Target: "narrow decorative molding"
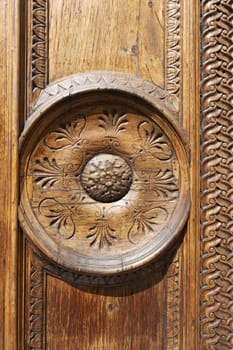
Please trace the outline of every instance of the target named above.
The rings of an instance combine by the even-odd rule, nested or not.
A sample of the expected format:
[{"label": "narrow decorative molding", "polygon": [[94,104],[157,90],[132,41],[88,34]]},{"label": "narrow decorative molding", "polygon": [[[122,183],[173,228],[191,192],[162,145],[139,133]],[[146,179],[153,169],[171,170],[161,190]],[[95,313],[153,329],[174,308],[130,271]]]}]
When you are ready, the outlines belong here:
[{"label": "narrow decorative molding", "polygon": [[48,4],[48,0],[32,0],[31,10],[32,21],[31,19],[32,27],[32,41],[31,76],[31,84],[32,102],[34,102],[39,95],[41,91],[45,88],[48,82],[48,15],[47,10]]},{"label": "narrow decorative molding", "polygon": [[166,277],[167,282],[167,296],[166,321],[167,325],[166,328],[167,350],[177,350],[180,348],[179,341],[179,308],[180,286],[180,255],[178,251],[168,269]]},{"label": "narrow decorative molding", "polygon": [[45,287],[44,278],[44,272],[40,260],[35,257],[30,249],[30,269],[29,273],[30,279],[28,282],[29,298],[28,303],[26,303],[26,308],[28,316],[27,319],[29,329],[28,330],[27,344],[26,349],[43,349],[43,340],[44,336],[43,332],[44,328],[44,308],[45,300],[44,291]]},{"label": "narrow decorative molding", "polygon": [[167,52],[166,55],[166,71],[167,69],[166,78],[166,88],[175,105],[179,110],[180,84],[180,79],[181,81],[180,75],[181,71],[180,66],[180,23],[181,11],[180,0],[167,0],[167,17],[166,19],[167,23],[166,38],[167,36],[166,45]]},{"label": "narrow decorative molding", "polygon": [[[166,89],[169,94],[169,96],[179,112],[180,114],[180,94],[181,72],[181,48],[180,43],[181,9],[180,0],[167,0],[166,31],[166,75],[165,79],[166,83]],[[180,287],[180,255],[178,251],[168,269],[166,277],[167,302],[166,319],[166,328],[167,350],[175,350],[180,348],[179,335],[179,329],[180,325],[179,320],[179,309]]]},{"label": "narrow decorative molding", "polygon": [[233,343],[233,296],[232,292],[233,278],[233,258],[232,251],[233,247],[232,220],[232,166],[233,162],[232,151],[232,124],[233,118],[232,109],[232,0],[202,0],[202,32],[201,36],[202,46],[202,82],[201,86],[202,104],[202,213],[201,282],[201,349],[232,349]]}]

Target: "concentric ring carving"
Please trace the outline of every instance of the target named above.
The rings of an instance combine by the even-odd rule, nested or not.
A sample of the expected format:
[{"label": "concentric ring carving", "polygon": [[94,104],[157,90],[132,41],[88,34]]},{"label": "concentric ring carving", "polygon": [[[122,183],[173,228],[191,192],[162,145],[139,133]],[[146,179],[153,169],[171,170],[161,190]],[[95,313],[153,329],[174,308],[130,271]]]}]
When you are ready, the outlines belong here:
[{"label": "concentric ring carving", "polygon": [[38,247],[47,255],[61,265],[71,269],[91,273],[110,274],[137,268],[159,255],[168,248],[179,233],[187,218],[189,208],[187,146],[185,138],[165,104],[154,103],[154,99],[146,98],[144,93],[121,91],[116,83],[115,89],[95,89],[73,94],[69,99],[62,99],[33,113],[31,125],[27,126],[21,137],[21,192],[20,219],[22,227]]}]

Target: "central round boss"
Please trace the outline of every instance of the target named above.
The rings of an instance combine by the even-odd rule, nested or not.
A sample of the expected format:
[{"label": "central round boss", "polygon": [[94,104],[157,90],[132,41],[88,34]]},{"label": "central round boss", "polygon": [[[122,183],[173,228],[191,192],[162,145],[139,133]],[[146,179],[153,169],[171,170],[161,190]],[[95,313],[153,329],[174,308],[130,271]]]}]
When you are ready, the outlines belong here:
[{"label": "central round boss", "polygon": [[91,198],[97,201],[106,203],[110,202],[114,202],[119,200],[127,194],[129,190],[132,183],[133,175],[131,167],[129,165],[123,158],[116,155],[103,153],[95,156],[88,161],[81,175],[81,182],[83,187],[88,194]]}]

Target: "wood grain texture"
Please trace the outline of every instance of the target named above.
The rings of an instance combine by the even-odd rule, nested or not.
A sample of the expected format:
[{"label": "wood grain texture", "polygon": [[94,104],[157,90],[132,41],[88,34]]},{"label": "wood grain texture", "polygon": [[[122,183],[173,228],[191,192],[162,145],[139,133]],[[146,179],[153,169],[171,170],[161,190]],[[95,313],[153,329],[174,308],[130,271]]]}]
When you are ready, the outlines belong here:
[{"label": "wood grain texture", "polygon": [[[52,349],[55,345],[59,349],[76,347],[82,349],[115,349],[119,346],[123,349],[142,349],[146,348],[150,349],[163,347],[165,349],[178,349],[179,345],[178,327],[179,315],[179,304],[178,300],[179,282],[177,256],[171,265],[169,259],[161,261],[160,265],[152,264],[148,266],[146,271],[140,270],[133,276],[128,275],[122,285],[111,288],[102,286],[82,286],[84,279],[77,280],[77,274],[62,270],[56,265],[50,263],[31,249],[29,244],[25,244],[28,263],[26,267],[26,298],[27,302],[25,306],[26,324],[27,331],[25,335],[25,349],[43,349],[48,347]],[[169,284],[169,291],[164,293],[164,284]],[[61,279],[69,279],[69,284]],[[164,295],[159,300],[156,295]],[[165,274],[168,267],[167,279]],[[172,311],[167,314],[166,309]],[[88,277],[91,282],[91,276]]]},{"label": "wood grain texture", "polygon": [[[43,94],[48,96],[39,101],[32,117],[27,120],[27,125],[21,136],[21,196],[19,218],[23,228],[39,248],[48,256],[61,265],[76,271],[84,271],[90,273],[110,274],[140,267],[164,252],[181,232],[187,218],[189,207],[188,182],[188,147],[184,132],[176,122],[174,114],[169,112],[170,105],[166,100],[166,94],[159,94],[160,89],[153,84],[126,74],[100,72],[78,75],[49,86]],[[115,161],[121,162],[121,172],[124,163],[130,173],[130,182],[126,192],[121,193],[123,177],[117,186],[116,179],[114,185],[118,187],[117,192],[122,197],[112,198],[112,178],[106,190],[101,180],[100,168],[105,171],[109,164],[108,174],[113,175]],[[93,177],[98,172],[97,182],[87,190],[86,186],[91,180],[85,176],[89,162],[93,163],[88,175]],[[63,98],[64,94],[72,98],[72,107],[68,108]],[[97,91],[88,94],[94,87]],[[59,104],[59,109],[54,104],[54,100]],[[58,98],[61,91],[62,103]],[[46,112],[53,107],[53,113]],[[40,124],[41,134],[37,131]]]},{"label": "wood grain texture", "polygon": [[189,137],[191,162],[190,163],[190,184],[191,208],[189,220],[186,233],[184,237],[181,262],[180,264],[181,282],[181,304],[180,308],[181,312],[182,326],[180,326],[180,336],[182,340],[180,345],[181,349],[199,349],[199,343],[200,339],[199,332],[200,327],[199,318],[199,297],[200,273],[200,242],[200,170],[200,111],[199,78],[200,74],[199,29],[199,4],[195,1],[181,1],[182,21],[182,35],[182,43],[181,48],[182,52],[181,67],[182,86],[181,93],[181,117],[182,123]]},{"label": "wood grain texture", "polygon": [[50,3],[49,10],[49,82],[67,75],[83,72],[97,70],[123,71],[139,75],[146,79],[151,80],[161,86],[164,86],[164,62],[165,58],[164,39],[165,24],[164,23],[164,11],[165,2],[133,0],[127,1],[122,0],[110,1],[98,1],[94,0],[86,1],[58,0],[55,7]]},{"label": "wood grain texture", "polygon": [[[188,349],[191,345],[196,350],[198,346],[199,338],[198,329],[199,325],[198,318],[199,312],[198,307],[199,263],[198,239],[199,225],[199,174],[199,112],[198,83],[199,79],[198,36],[199,30],[198,26],[199,10],[195,1],[190,2],[175,0],[163,1],[165,2],[143,1],[132,2],[114,1],[107,2],[100,8],[100,2],[94,1],[87,2],[59,1],[55,5],[50,1],[45,8],[48,14],[47,40],[49,37],[49,53],[45,62],[50,81],[69,74],[97,69],[106,69],[130,72],[140,75],[163,86],[168,90],[179,113],[179,119],[184,125],[190,136],[192,157],[190,174],[192,203],[191,218],[188,226],[183,245],[174,259],[167,274],[163,276],[162,287],[154,285],[146,290],[147,298],[153,293],[155,305],[164,300],[167,306],[160,321],[165,327],[165,337],[155,346],[173,350],[181,348]],[[48,277],[51,288],[48,292],[60,308],[64,297],[63,288],[70,297],[74,297],[76,305],[78,292],[74,287],[53,277]],[[54,274],[70,282],[70,273],[52,269]],[[62,325],[62,310],[57,311],[57,318]],[[62,338],[69,343],[68,337],[69,329],[68,327]],[[51,274],[51,269],[46,265],[50,263],[43,260],[43,266]],[[83,278],[76,274],[73,278],[80,284]],[[44,325],[45,321],[42,315],[41,332],[45,335]],[[93,285],[93,279],[88,276],[84,281]],[[48,320],[50,328],[55,332],[52,320]],[[153,292],[154,288],[159,288],[159,292],[156,296]],[[43,93],[42,98],[46,101],[47,95]],[[50,308],[54,307],[50,299]],[[126,22],[124,13],[128,14]],[[73,304],[68,300],[71,309]],[[100,295],[98,303],[102,303]],[[34,282],[33,277],[28,283]],[[54,95],[52,89],[49,94]],[[94,293],[93,300],[97,298]],[[111,338],[107,335],[109,343]],[[41,343],[41,348],[46,345]],[[72,330],[73,325],[69,323]]]},{"label": "wood grain texture", "polygon": [[[47,326],[46,324],[47,343],[47,348],[51,350],[55,348],[72,349],[76,348],[85,349],[101,349],[105,350],[130,349],[152,349],[158,346],[164,338],[162,332],[162,323],[157,321],[161,318],[164,311],[165,303],[157,303],[156,295],[162,293],[163,283],[158,283],[157,279],[162,278],[158,273],[145,280],[141,280],[134,283],[109,289],[87,289],[73,288],[64,282],[60,281],[53,277],[47,276]],[[150,294],[147,293],[148,285],[152,285]],[[64,301],[66,304],[66,310],[63,309]],[[53,314],[53,319],[48,316],[49,314]],[[155,312],[147,312],[152,309]]]},{"label": "wood grain texture", "polygon": [[17,307],[17,301],[16,297],[17,289],[17,135],[18,137],[17,122],[18,90],[18,34],[19,32],[18,1],[2,1],[0,5],[0,47],[1,51],[0,62],[0,79],[1,83],[0,100],[0,167],[1,171],[0,182],[0,272],[1,279],[0,286],[0,349],[5,350],[17,350],[17,321],[16,317]]}]

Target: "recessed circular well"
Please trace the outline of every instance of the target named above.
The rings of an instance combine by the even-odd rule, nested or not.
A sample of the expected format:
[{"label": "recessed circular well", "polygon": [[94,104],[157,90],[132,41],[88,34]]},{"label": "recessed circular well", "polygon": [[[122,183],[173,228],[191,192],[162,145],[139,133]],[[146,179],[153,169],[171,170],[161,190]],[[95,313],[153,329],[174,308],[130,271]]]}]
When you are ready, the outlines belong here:
[{"label": "recessed circular well", "polygon": [[102,275],[117,274],[138,268],[159,256],[174,242],[187,220],[189,209],[187,140],[176,121],[176,113],[164,91],[150,83],[127,74],[97,73],[81,74],[46,88],[38,101],[32,116],[28,120],[20,139],[20,199],[19,218],[22,228],[36,246],[47,256],[62,267],[78,272]]}]

